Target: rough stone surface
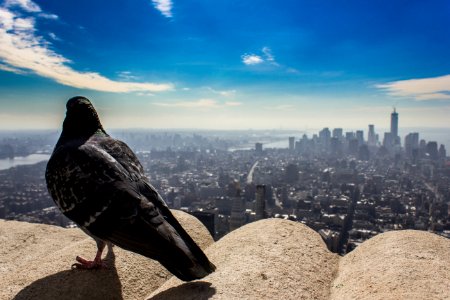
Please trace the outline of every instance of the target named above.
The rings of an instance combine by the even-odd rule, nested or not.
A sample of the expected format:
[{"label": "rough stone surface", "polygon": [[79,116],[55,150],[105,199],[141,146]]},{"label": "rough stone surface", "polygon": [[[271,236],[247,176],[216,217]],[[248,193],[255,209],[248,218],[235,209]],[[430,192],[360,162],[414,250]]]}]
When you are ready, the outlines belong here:
[{"label": "rough stone surface", "polygon": [[318,234],[306,226],[296,222],[278,219],[267,219],[246,225],[230,233],[207,249],[206,253],[217,267],[216,271],[203,279],[195,282],[185,283],[173,277],[147,298],[151,299],[260,299],[329,299],[330,285],[337,270],[339,257],[329,252],[321,238]]},{"label": "rough stone surface", "polygon": [[214,244],[208,232],[198,220],[191,216],[180,212],[174,212],[182,224],[203,249],[210,245],[205,251],[217,268],[215,272],[201,280],[186,283],[177,279],[156,262],[115,247],[108,255],[108,269],[95,271],[73,270],[69,269],[77,254],[91,258],[95,253],[95,242],[77,229],[65,229],[52,226],[0,220],[0,299],[173,299],[362,299],[450,299],[450,241],[431,233],[418,231],[396,231],[379,235],[365,242],[343,258],[329,252],[318,234],[302,224],[278,219],[268,219],[249,224],[234,231]]},{"label": "rough stone surface", "polygon": [[450,240],[431,233],[420,231],[407,230],[388,232],[377,236],[365,242],[340,260],[339,273],[332,286],[332,299],[396,299],[450,299]]},{"label": "rough stone surface", "polygon": [[[66,229],[58,227],[31,223],[0,220],[0,299],[132,299],[142,299],[157,288],[172,275],[157,262],[139,255],[114,247],[109,251],[105,259],[109,269],[95,270],[71,270],[71,266],[75,261],[75,257],[79,255],[92,260],[96,251],[95,241],[78,229]],[[201,248],[205,248],[214,241],[208,231],[196,218],[183,212],[173,211],[176,217]]]}]

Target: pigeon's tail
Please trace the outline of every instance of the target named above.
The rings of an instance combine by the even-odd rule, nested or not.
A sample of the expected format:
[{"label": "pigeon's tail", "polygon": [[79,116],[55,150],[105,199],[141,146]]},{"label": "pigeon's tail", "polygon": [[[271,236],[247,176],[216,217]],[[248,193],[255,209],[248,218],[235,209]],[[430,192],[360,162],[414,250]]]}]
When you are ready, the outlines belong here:
[{"label": "pigeon's tail", "polygon": [[195,260],[191,262],[193,263],[190,267],[183,264],[178,264],[171,260],[170,261],[164,260],[160,260],[160,263],[168,270],[173,274],[180,279],[184,281],[190,281],[203,278],[211,273],[215,271],[216,267],[205,257],[201,260]]},{"label": "pigeon's tail", "polygon": [[185,231],[181,226],[182,225],[171,223],[166,229],[172,230],[171,238],[177,252],[177,254],[173,255],[167,260],[163,258],[159,260],[161,264],[165,266],[168,270],[180,279],[184,281],[189,281],[202,278],[215,271],[216,268],[214,264],[210,262],[206,255]]},{"label": "pigeon's tail", "polygon": [[145,220],[139,219],[128,227],[112,233],[108,236],[108,240],[120,247],[140,254],[158,261],[169,271],[183,281],[189,281],[202,278],[213,272],[217,268],[208,259],[207,257],[171,214],[168,217],[172,223],[165,221],[159,224],[151,224]]}]

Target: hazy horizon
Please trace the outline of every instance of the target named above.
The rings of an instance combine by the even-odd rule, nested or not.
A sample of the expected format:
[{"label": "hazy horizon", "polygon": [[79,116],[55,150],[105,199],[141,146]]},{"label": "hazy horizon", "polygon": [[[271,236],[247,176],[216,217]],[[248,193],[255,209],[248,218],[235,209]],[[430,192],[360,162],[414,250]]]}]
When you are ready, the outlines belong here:
[{"label": "hazy horizon", "polygon": [[392,108],[397,107],[400,128],[449,127],[450,103],[450,1],[439,0],[428,3],[421,1],[388,1],[364,2],[353,0],[344,2],[303,0],[299,1],[204,1],[146,0],[105,2],[96,0],[82,1],[4,0],[0,4],[0,129],[57,129],[61,127],[67,99],[81,94],[92,100],[106,128],[187,128],[226,130],[279,128],[293,130],[329,127],[366,129],[368,124],[374,124],[376,128],[388,128]]}]

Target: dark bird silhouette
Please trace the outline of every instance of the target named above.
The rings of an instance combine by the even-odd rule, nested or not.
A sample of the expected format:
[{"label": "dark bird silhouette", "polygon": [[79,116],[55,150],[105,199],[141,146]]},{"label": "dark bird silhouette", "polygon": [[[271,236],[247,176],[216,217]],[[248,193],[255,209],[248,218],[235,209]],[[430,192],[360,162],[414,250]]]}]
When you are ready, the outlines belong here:
[{"label": "dark bird silhouette", "polygon": [[47,166],[46,177],[48,190],[59,209],[97,242],[98,251],[93,261],[89,261],[77,256],[75,267],[89,269],[103,267],[101,255],[106,243],[111,243],[125,249],[159,261],[162,265],[179,278],[186,281],[202,278],[215,270],[215,267],[174,217],[165,203],[146,177],[142,166],[133,152],[125,143],[109,136],[103,128],[96,111],[90,101],[83,97],[73,97],[66,103],[67,110],[62,132]]}]

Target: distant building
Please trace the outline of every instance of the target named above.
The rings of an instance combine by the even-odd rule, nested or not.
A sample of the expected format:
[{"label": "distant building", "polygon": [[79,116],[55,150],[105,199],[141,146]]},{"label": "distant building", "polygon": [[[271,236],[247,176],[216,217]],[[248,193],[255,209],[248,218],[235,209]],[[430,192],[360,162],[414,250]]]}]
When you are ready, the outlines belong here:
[{"label": "distant building", "polygon": [[290,183],[294,183],[298,181],[299,177],[299,170],[297,165],[290,163],[292,164],[288,164],[286,168],[285,178],[286,182]]},{"label": "distant building", "polygon": [[369,149],[367,145],[362,145],[359,147],[358,154],[358,159],[361,160],[365,161],[369,161],[370,155]]},{"label": "distant building", "polygon": [[438,142],[432,141],[431,141],[427,143],[426,148],[426,152],[432,160],[437,160],[439,156],[438,148],[437,143]]},{"label": "distant building", "polygon": [[256,192],[255,211],[256,215],[255,216],[255,220],[260,220],[265,218],[265,209],[266,189],[265,185],[257,185],[256,188]]},{"label": "distant building", "polygon": [[340,139],[336,137],[332,137],[330,143],[330,153],[332,156],[333,157],[341,157],[343,153],[342,144],[341,140]]},{"label": "distant building", "polygon": [[409,133],[409,134],[405,136],[404,144],[406,156],[410,158],[413,158],[414,156],[413,154],[417,152],[419,148],[419,133],[415,132],[413,133]]},{"label": "distant building", "polygon": [[241,196],[241,190],[238,182],[235,182],[235,189],[236,193],[232,199],[232,203],[230,221],[230,231],[232,231],[240,227],[245,224],[245,204],[243,199]]},{"label": "distant building", "polygon": [[336,138],[340,140],[343,138],[343,129],[341,128],[334,128],[332,133],[332,137],[335,138]]},{"label": "distant building", "polygon": [[263,152],[263,144],[261,143],[255,143],[255,150],[256,154],[262,154]]},{"label": "distant building", "polygon": [[289,139],[289,151],[293,152],[295,147],[295,137],[291,137],[287,138]]},{"label": "distant building", "polygon": [[369,126],[368,124],[369,129],[368,134],[368,145],[371,146],[376,146],[377,139],[376,136],[375,132],[374,125],[370,124]]},{"label": "distant building", "polygon": [[319,140],[322,145],[322,148],[323,146],[325,150],[328,150],[330,145],[331,133],[329,129],[330,128],[324,127],[319,133]]},{"label": "distant building", "polygon": [[197,211],[190,213],[193,215],[199,220],[201,221],[203,225],[207,228],[213,238],[214,238],[216,233],[215,224],[215,214],[211,212]]},{"label": "distant building", "polygon": [[394,144],[394,140],[393,136],[391,132],[385,132],[384,135],[383,142],[383,146],[388,149],[390,149],[392,148]]},{"label": "distant building", "polygon": [[356,138],[358,141],[358,145],[360,146],[364,144],[364,132],[361,130],[357,130],[356,133]]},{"label": "distant building", "polygon": [[348,150],[349,154],[356,155],[357,155],[359,146],[358,144],[358,140],[357,139],[353,139],[349,141],[349,145]]},{"label": "distant building", "polygon": [[442,143],[439,148],[439,158],[444,159],[446,158],[446,150],[444,145]]},{"label": "distant building", "polygon": [[348,142],[353,139],[355,139],[355,135],[354,132],[346,132],[345,134],[345,138],[347,142]]}]

